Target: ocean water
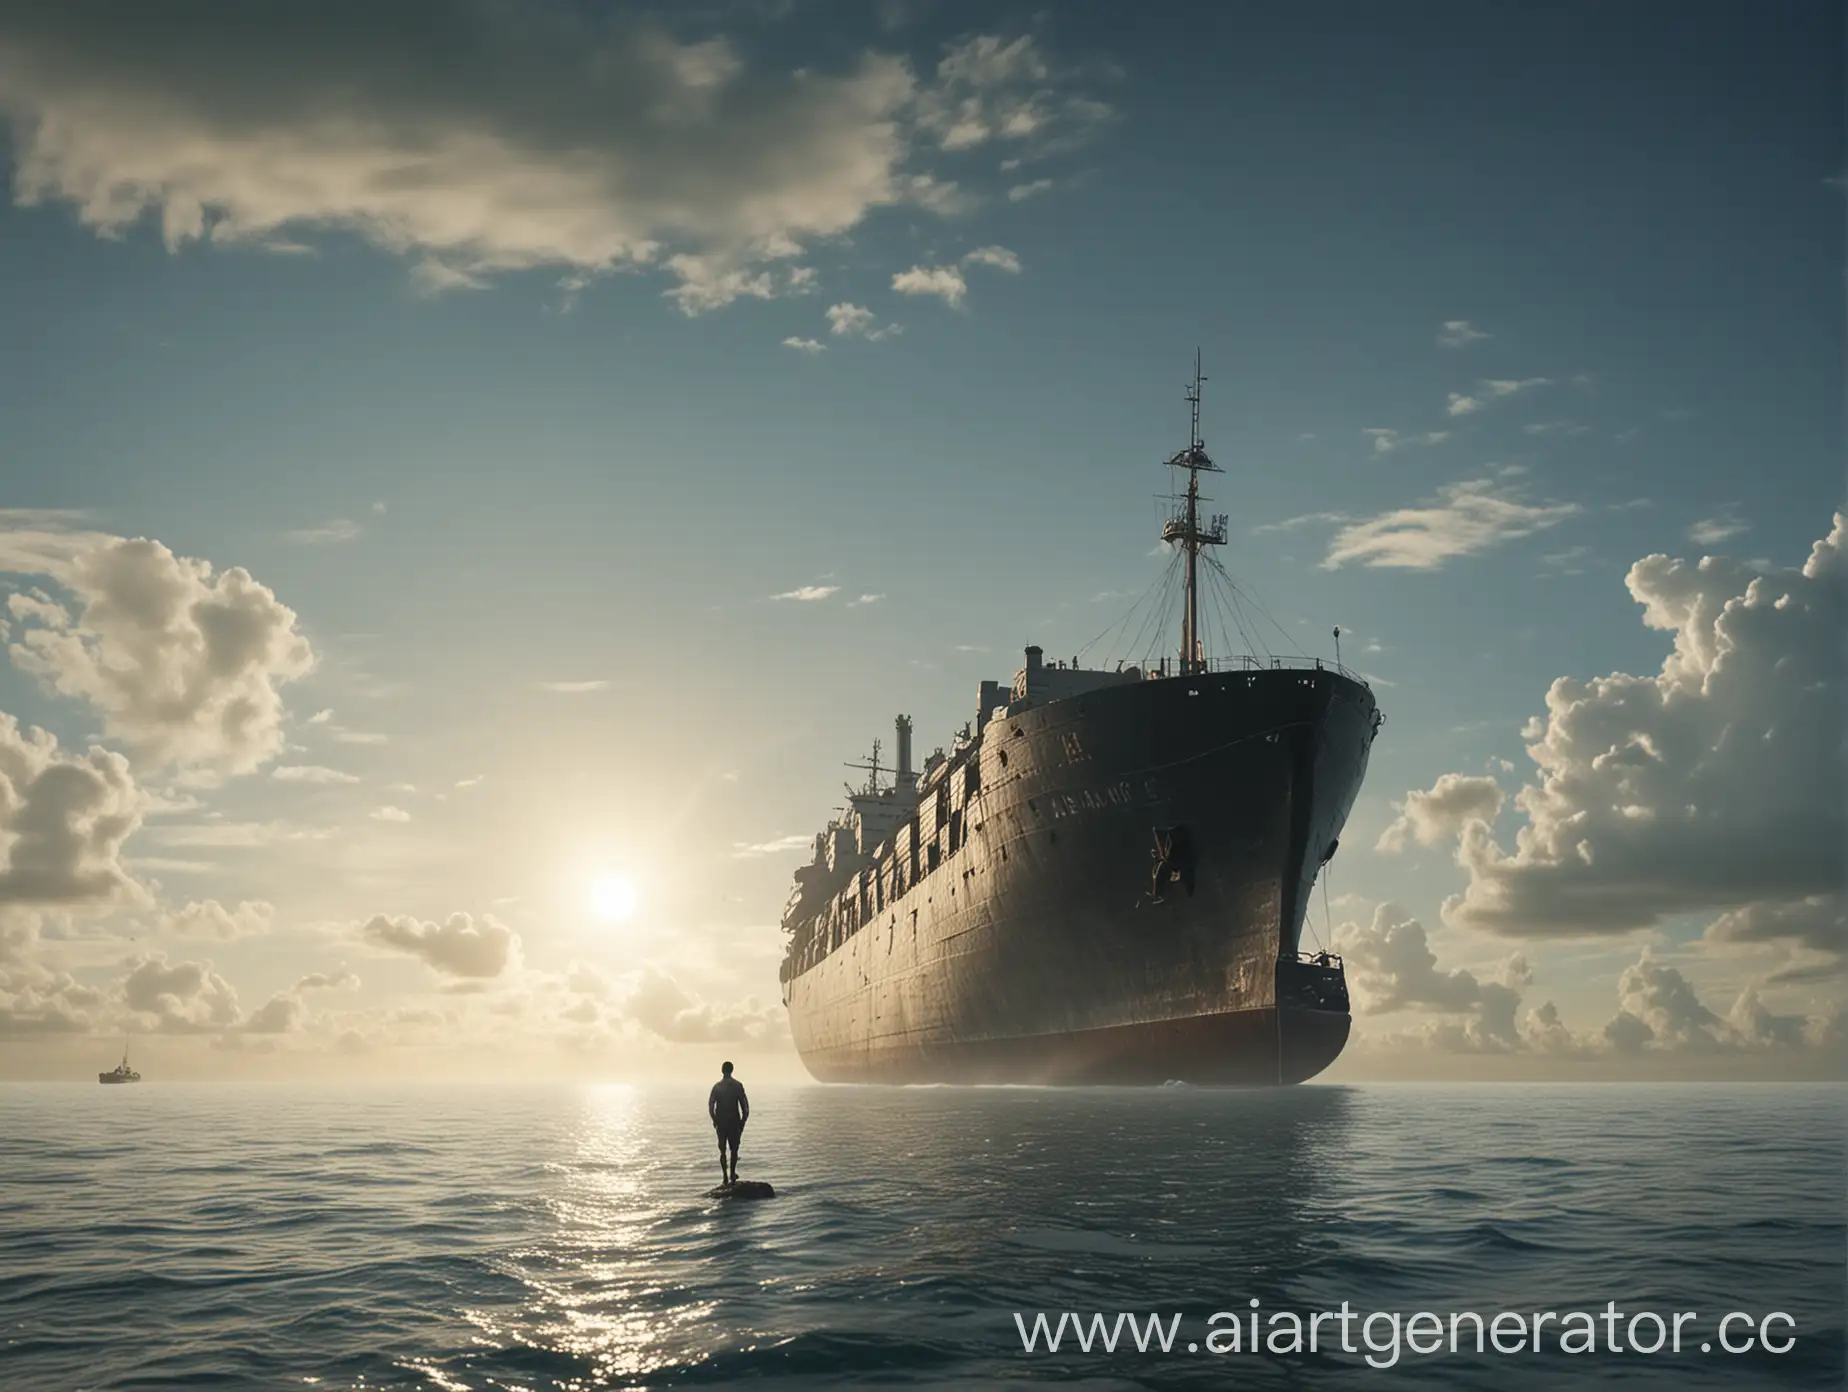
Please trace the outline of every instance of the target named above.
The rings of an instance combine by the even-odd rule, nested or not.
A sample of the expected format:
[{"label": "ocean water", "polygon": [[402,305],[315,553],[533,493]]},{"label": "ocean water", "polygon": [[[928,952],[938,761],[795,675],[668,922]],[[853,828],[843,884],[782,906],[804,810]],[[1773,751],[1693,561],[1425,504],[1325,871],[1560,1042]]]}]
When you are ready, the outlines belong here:
[{"label": "ocean water", "polygon": [[[755,1088],[740,1174],[773,1182],[778,1197],[756,1204],[705,1199],[718,1177],[702,1089],[335,1088],[141,1083],[140,1087],[0,1086],[0,1388],[576,1389],[759,1383],[805,1388],[1080,1381],[1091,1387],[1169,1387],[1830,1387],[1844,1386],[1844,1089],[1835,1087],[1314,1086],[1287,1091]],[[1439,1319],[1439,1353],[1390,1355],[1389,1316],[1595,1311],[1597,1352],[1562,1353],[1545,1325],[1542,1352],[1477,1352],[1466,1320],[1458,1353]],[[1181,1318],[1170,1346],[1080,1349],[1068,1325],[1057,1352],[1021,1347],[1037,1315]],[[1681,1354],[1608,1351],[1606,1302],[1616,1301],[1620,1341],[1634,1312],[1690,1313]],[[1339,1312],[1353,1311],[1348,1353],[1333,1320],[1318,1326],[1318,1352],[1290,1352],[1287,1313]],[[1718,1318],[1735,1310],[1734,1345],[1774,1311],[1766,1336],[1786,1353],[1720,1351]],[[1252,1300],[1264,1339],[1284,1348],[1250,1348]],[[1238,1319],[1241,1351],[1224,1351],[1227,1325]]]}]

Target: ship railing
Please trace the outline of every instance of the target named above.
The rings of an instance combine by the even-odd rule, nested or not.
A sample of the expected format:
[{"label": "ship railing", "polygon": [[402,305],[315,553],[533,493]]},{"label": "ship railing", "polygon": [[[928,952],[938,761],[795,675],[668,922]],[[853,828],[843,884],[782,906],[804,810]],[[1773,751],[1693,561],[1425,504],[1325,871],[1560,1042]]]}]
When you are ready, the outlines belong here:
[{"label": "ship railing", "polygon": [[[1209,673],[1281,671],[1291,670],[1332,672],[1365,685],[1369,684],[1359,672],[1331,660],[1302,656],[1260,656],[1241,654],[1206,659],[1204,666]],[[1155,679],[1177,675],[1178,670],[1172,658],[1161,660],[1143,669],[1145,679]]]}]

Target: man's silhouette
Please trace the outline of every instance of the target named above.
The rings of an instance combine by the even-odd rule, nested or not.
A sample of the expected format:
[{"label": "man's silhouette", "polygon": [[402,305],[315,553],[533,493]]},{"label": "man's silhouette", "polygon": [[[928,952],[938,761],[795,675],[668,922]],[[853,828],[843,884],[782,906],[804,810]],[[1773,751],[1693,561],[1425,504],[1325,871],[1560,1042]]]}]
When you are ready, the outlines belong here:
[{"label": "man's silhouette", "polygon": [[[742,1131],[750,1110],[744,1087],[733,1076],[733,1064],[727,1061],[722,1064],[722,1077],[713,1087],[709,1095],[709,1115],[717,1133],[723,1183],[732,1184],[737,1181],[737,1155]],[[727,1167],[728,1146],[730,1158],[728,1172]]]}]

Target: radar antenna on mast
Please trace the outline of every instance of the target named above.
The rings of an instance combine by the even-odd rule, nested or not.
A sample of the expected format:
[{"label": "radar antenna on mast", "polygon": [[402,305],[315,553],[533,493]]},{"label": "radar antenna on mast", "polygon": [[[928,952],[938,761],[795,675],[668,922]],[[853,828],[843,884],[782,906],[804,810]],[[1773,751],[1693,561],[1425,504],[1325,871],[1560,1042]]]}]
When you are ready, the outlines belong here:
[{"label": "radar antenna on mast", "polygon": [[1184,676],[1206,671],[1208,667],[1199,625],[1197,563],[1201,547],[1226,544],[1228,515],[1216,514],[1203,527],[1198,504],[1204,500],[1199,492],[1198,475],[1200,471],[1221,472],[1206,453],[1200,430],[1201,388],[1205,378],[1201,370],[1201,356],[1197,347],[1194,375],[1184,394],[1190,408],[1190,445],[1166,462],[1171,467],[1183,467],[1189,471],[1187,490],[1180,501],[1185,503],[1163,525],[1162,540],[1181,544],[1185,552],[1185,601],[1179,671]]},{"label": "radar antenna on mast", "polygon": [[[870,774],[863,793],[875,796],[881,792],[879,777],[882,770],[880,761],[881,745],[880,740],[874,739],[872,746],[870,761],[857,763],[846,763],[844,767],[866,771]],[[850,795],[854,795],[854,789],[848,788]]]}]

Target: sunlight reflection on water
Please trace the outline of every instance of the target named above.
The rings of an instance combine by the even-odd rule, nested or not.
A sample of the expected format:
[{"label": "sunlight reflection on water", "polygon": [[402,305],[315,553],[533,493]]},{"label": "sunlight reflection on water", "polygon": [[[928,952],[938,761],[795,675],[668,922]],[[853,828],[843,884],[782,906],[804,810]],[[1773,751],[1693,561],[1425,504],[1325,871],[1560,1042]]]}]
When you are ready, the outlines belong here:
[{"label": "sunlight reflection on water", "polygon": [[661,1276],[676,1269],[674,1259],[701,1246],[702,1232],[676,1233],[675,1208],[661,1197],[677,1188],[682,1175],[658,1144],[647,1144],[643,1099],[633,1088],[613,1085],[585,1089],[577,1117],[564,1142],[572,1158],[547,1165],[557,1184],[545,1201],[551,1229],[541,1241],[508,1251],[505,1269],[527,1288],[529,1295],[504,1322],[485,1311],[471,1313],[484,1334],[495,1341],[566,1354],[585,1368],[592,1386],[623,1382],[690,1361],[689,1349],[714,1306]]},{"label": "sunlight reflection on water", "polygon": [[776,1183],[774,1201],[735,1204],[704,1197],[717,1159],[698,1090],[439,1089],[397,1092],[153,1085],[123,1099],[52,1087],[0,1089],[0,1351],[8,1390],[150,1386],[424,1388],[439,1392],[559,1392],[743,1380],[801,1388],[1078,1377],[1100,1385],[1373,1386],[1373,1373],[1353,1359],[1160,1360],[1059,1355],[1023,1362],[1009,1311],[1137,1307],[1205,1314],[1255,1296],[1269,1309],[1523,1307],[1537,1301],[1579,1307],[1615,1296],[1665,1308],[1793,1310],[1805,1335],[1790,1358],[1663,1363],[1445,1358],[1405,1370],[1419,1386],[1539,1389],[1625,1376],[1633,1386],[1842,1386],[1842,1089],[1328,1088],[1289,1092],[763,1089],[741,1152],[741,1172]]}]

